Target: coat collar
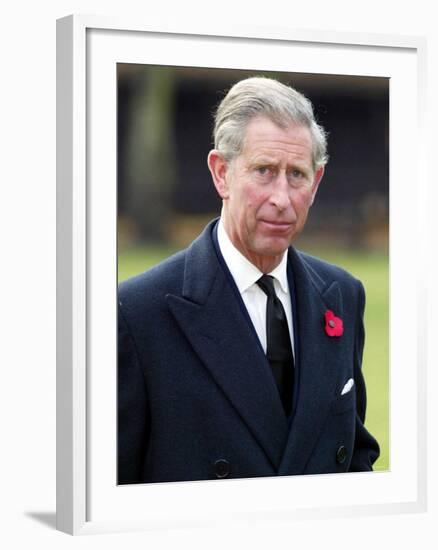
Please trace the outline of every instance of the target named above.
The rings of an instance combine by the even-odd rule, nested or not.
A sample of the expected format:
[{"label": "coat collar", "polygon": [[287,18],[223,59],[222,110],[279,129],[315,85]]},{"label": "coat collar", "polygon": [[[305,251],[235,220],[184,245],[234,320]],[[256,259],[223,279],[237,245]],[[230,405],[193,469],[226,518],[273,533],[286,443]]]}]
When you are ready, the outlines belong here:
[{"label": "coat collar", "polygon": [[298,253],[290,248],[288,262],[294,275],[300,356],[298,367],[298,378],[296,411],[290,427],[284,413],[276,387],[267,362],[236,287],[230,281],[213,244],[214,221],[208,225],[200,237],[194,241],[187,251],[182,296],[170,295],[166,297],[168,305],[176,320],[197,354],[265,452],[273,466],[279,473],[299,473],[303,469],[315,442],[325,410],[329,406],[336,382],[334,374],[338,344],[326,336],[323,329],[323,317],[326,309],[332,309],[341,316],[340,292],[337,283],[327,284]]}]

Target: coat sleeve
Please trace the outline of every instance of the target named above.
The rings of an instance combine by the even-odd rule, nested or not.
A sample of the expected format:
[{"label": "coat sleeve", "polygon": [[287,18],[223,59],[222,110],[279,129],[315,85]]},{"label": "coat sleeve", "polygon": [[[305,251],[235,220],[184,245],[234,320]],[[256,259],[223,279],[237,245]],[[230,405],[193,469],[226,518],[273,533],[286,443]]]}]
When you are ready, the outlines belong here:
[{"label": "coat sleeve", "polygon": [[352,459],[350,466],[349,471],[368,471],[372,470],[372,466],[380,454],[379,445],[372,435],[367,431],[364,425],[365,421],[366,405],[366,391],[364,379],[362,371],[362,361],[364,342],[365,337],[363,320],[365,304],[365,294],[363,285],[359,282],[359,300],[357,322],[356,338],[354,356],[354,366],[357,410],[356,411],[356,425],[354,447]]},{"label": "coat sleeve", "polygon": [[118,322],[118,389],[117,402],[118,414],[117,438],[118,460],[118,484],[138,483],[142,481],[142,472],[149,434],[149,411],[145,381],[134,340],[120,306],[119,305]]}]

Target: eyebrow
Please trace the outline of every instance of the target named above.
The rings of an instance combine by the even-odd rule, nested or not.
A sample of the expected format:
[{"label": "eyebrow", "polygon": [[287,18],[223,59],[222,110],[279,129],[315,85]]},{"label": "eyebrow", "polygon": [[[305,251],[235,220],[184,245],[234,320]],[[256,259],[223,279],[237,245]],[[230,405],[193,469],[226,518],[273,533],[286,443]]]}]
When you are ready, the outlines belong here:
[{"label": "eyebrow", "polygon": [[266,165],[277,166],[279,163],[276,159],[265,156],[261,156],[250,159],[250,165]]}]

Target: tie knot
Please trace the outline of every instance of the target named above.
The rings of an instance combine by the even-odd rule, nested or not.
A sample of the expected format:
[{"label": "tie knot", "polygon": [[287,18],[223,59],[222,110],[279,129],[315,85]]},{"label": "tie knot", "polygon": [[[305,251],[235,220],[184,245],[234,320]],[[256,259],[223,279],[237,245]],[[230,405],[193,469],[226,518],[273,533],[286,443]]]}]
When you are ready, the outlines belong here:
[{"label": "tie knot", "polygon": [[257,281],[257,284],[263,291],[268,297],[276,297],[276,295],[274,287],[274,280],[272,276],[264,275]]}]

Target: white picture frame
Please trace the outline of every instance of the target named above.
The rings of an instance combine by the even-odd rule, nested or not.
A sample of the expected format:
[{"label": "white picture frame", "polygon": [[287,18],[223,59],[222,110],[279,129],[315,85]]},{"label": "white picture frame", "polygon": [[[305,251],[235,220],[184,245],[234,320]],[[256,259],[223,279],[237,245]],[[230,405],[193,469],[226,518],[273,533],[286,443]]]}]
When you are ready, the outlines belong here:
[{"label": "white picture frame", "polygon": [[[419,328],[419,313],[426,303],[425,276],[420,270],[424,253],[426,179],[424,173],[425,69],[425,40],[418,37],[355,34],[276,28],[179,28],[177,24],[153,28],[141,22],[90,16],[70,16],[57,21],[57,529],[73,534],[167,527],[213,525],[221,521],[279,520],[424,511],[426,507],[426,334]],[[291,478],[160,484],[117,487],[115,463],[116,343],[115,309],[117,287],[115,143],[116,62],[209,66],[247,66],[249,59],[253,69],[259,68],[311,72],[336,72],[391,77],[390,115],[391,157],[391,342],[404,341],[403,350],[391,345],[391,470],[387,472],[325,476],[299,476]],[[397,299],[407,281],[416,281],[415,288],[401,305]],[[407,131],[416,145],[408,150],[400,136]],[[414,257],[407,267],[402,250],[409,245]],[[406,389],[414,390],[415,397],[405,402]],[[409,165],[394,162],[409,155]],[[405,222],[405,211],[410,213],[409,232]],[[289,59],[291,50],[296,54],[293,63]],[[401,320],[409,315],[409,327]]]}]

